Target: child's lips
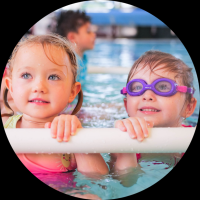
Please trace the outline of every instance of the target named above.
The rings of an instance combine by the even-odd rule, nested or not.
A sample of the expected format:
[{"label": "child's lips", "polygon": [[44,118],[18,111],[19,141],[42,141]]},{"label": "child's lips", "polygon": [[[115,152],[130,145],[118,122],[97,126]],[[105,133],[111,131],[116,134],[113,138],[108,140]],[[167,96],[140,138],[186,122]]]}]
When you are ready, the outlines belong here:
[{"label": "child's lips", "polygon": [[36,99],[29,100],[29,103],[32,103],[38,105],[45,105],[51,103],[47,101],[40,98],[36,98]]},{"label": "child's lips", "polygon": [[152,107],[143,107],[138,110],[144,114],[156,114],[162,110],[159,110],[159,109]]}]

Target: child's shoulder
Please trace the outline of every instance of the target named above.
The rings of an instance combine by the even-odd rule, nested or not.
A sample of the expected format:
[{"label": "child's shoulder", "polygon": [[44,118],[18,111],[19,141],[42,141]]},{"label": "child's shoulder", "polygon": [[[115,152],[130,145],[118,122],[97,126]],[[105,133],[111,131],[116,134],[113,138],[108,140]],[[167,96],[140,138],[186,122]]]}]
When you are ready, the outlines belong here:
[{"label": "child's shoulder", "polygon": [[16,128],[16,125],[18,121],[22,116],[23,115],[19,115],[7,116],[8,115],[4,116],[3,115],[2,119],[4,127],[5,128]]},{"label": "child's shoulder", "polygon": [[9,116],[3,116],[2,119],[3,125],[6,123],[9,118]]}]

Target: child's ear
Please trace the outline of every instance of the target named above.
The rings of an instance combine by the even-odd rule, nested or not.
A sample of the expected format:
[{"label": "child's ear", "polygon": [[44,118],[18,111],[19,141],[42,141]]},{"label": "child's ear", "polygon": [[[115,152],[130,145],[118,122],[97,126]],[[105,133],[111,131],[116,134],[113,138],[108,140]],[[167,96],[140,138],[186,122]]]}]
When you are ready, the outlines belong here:
[{"label": "child's ear", "polygon": [[124,105],[127,113],[128,113],[127,110],[127,98],[124,98]]},{"label": "child's ear", "polygon": [[69,41],[73,43],[77,41],[74,40],[76,40],[75,33],[73,32],[69,32],[66,37]]},{"label": "child's ear", "polygon": [[182,117],[187,118],[189,117],[193,114],[197,103],[197,99],[193,97],[192,96],[191,102],[188,103],[186,107],[185,114],[186,115]]},{"label": "child's ear", "polygon": [[80,82],[76,82],[72,88],[68,103],[71,103],[75,98],[80,91],[81,89],[81,83]]},{"label": "child's ear", "polygon": [[9,91],[12,97],[13,90],[12,85],[12,80],[8,77],[6,77],[5,80],[5,84]]}]

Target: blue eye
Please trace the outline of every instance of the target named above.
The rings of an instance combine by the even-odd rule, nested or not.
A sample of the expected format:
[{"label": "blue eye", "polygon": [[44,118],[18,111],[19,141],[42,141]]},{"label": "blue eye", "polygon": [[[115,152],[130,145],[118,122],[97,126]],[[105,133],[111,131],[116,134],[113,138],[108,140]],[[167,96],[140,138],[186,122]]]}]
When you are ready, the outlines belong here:
[{"label": "blue eye", "polygon": [[132,88],[133,92],[139,91],[143,88],[140,86],[136,86]]},{"label": "blue eye", "polygon": [[134,92],[138,92],[142,90],[143,89],[143,85],[139,82],[132,82],[134,83],[130,86],[132,87],[128,89],[130,89],[130,91]]},{"label": "blue eye", "polygon": [[141,90],[143,88],[140,86],[136,86],[136,90]]},{"label": "blue eye", "polygon": [[22,78],[27,79],[31,78],[31,75],[28,73],[24,73],[23,75],[22,73]]},{"label": "blue eye", "polygon": [[167,86],[165,85],[161,85],[158,87],[162,90],[166,90],[167,88]]},{"label": "blue eye", "polygon": [[158,82],[155,87],[156,87],[157,90],[161,92],[169,92],[170,91],[172,87],[170,83],[165,81],[160,81],[162,82]]},{"label": "blue eye", "polygon": [[55,75],[50,75],[49,78],[49,80],[60,80],[59,76]]},{"label": "blue eye", "polygon": [[162,90],[166,90],[168,91],[172,88],[168,87],[168,85],[159,85],[159,89]]}]

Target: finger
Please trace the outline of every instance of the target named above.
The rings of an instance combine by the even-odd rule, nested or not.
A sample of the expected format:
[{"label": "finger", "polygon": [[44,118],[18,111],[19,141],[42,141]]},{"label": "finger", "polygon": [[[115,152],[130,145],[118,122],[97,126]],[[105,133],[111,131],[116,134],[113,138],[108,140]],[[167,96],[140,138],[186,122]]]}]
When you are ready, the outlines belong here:
[{"label": "finger", "polygon": [[153,128],[154,124],[154,122],[150,121],[146,121],[148,129],[149,128]]},{"label": "finger", "polygon": [[117,120],[119,121],[115,121],[114,127],[119,129],[124,132],[128,131],[127,130],[122,120]]},{"label": "finger", "polygon": [[57,141],[59,142],[63,141],[64,134],[65,128],[65,120],[64,120],[61,118],[59,118],[57,128]]},{"label": "finger", "polygon": [[81,123],[79,119],[77,117],[78,123],[77,129],[78,128],[83,128]]},{"label": "finger", "polygon": [[82,125],[78,118],[75,116],[72,117],[71,126],[71,135],[75,135],[75,134],[77,130],[77,128],[82,128]]},{"label": "finger", "polygon": [[147,123],[144,118],[137,118],[140,124],[142,131],[144,135],[144,137],[148,137],[149,133],[148,132]]},{"label": "finger", "polygon": [[83,128],[81,122],[80,122],[77,128]]},{"label": "finger", "polygon": [[65,123],[64,135],[64,139],[62,139],[66,142],[69,141],[71,132],[71,120],[66,120]]},{"label": "finger", "polygon": [[131,122],[133,126],[136,136],[138,140],[138,141],[142,141],[144,138],[144,134],[140,124],[137,118],[129,118],[129,119]]},{"label": "finger", "polygon": [[54,139],[55,138],[57,137],[57,128],[58,122],[58,118],[56,118],[58,117],[54,118],[53,122],[51,124],[51,135]]},{"label": "finger", "polygon": [[75,135],[77,127],[79,123],[78,121],[79,121],[76,116],[72,116],[71,125],[71,135]]},{"label": "finger", "polygon": [[147,119],[149,118],[144,117],[145,120],[147,124],[147,128],[153,128],[154,124],[154,122],[149,120]]},{"label": "finger", "polygon": [[126,128],[128,133],[131,138],[136,139],[137,137],[135,130],[134,130],[132,122],[129,120],[131,118],[124,120],[123,121],[123,122]]},{"label": "finger", "polygon": [[51,122],[47,122],[46,124],[45,122],[45,128],[51,128]]}]

